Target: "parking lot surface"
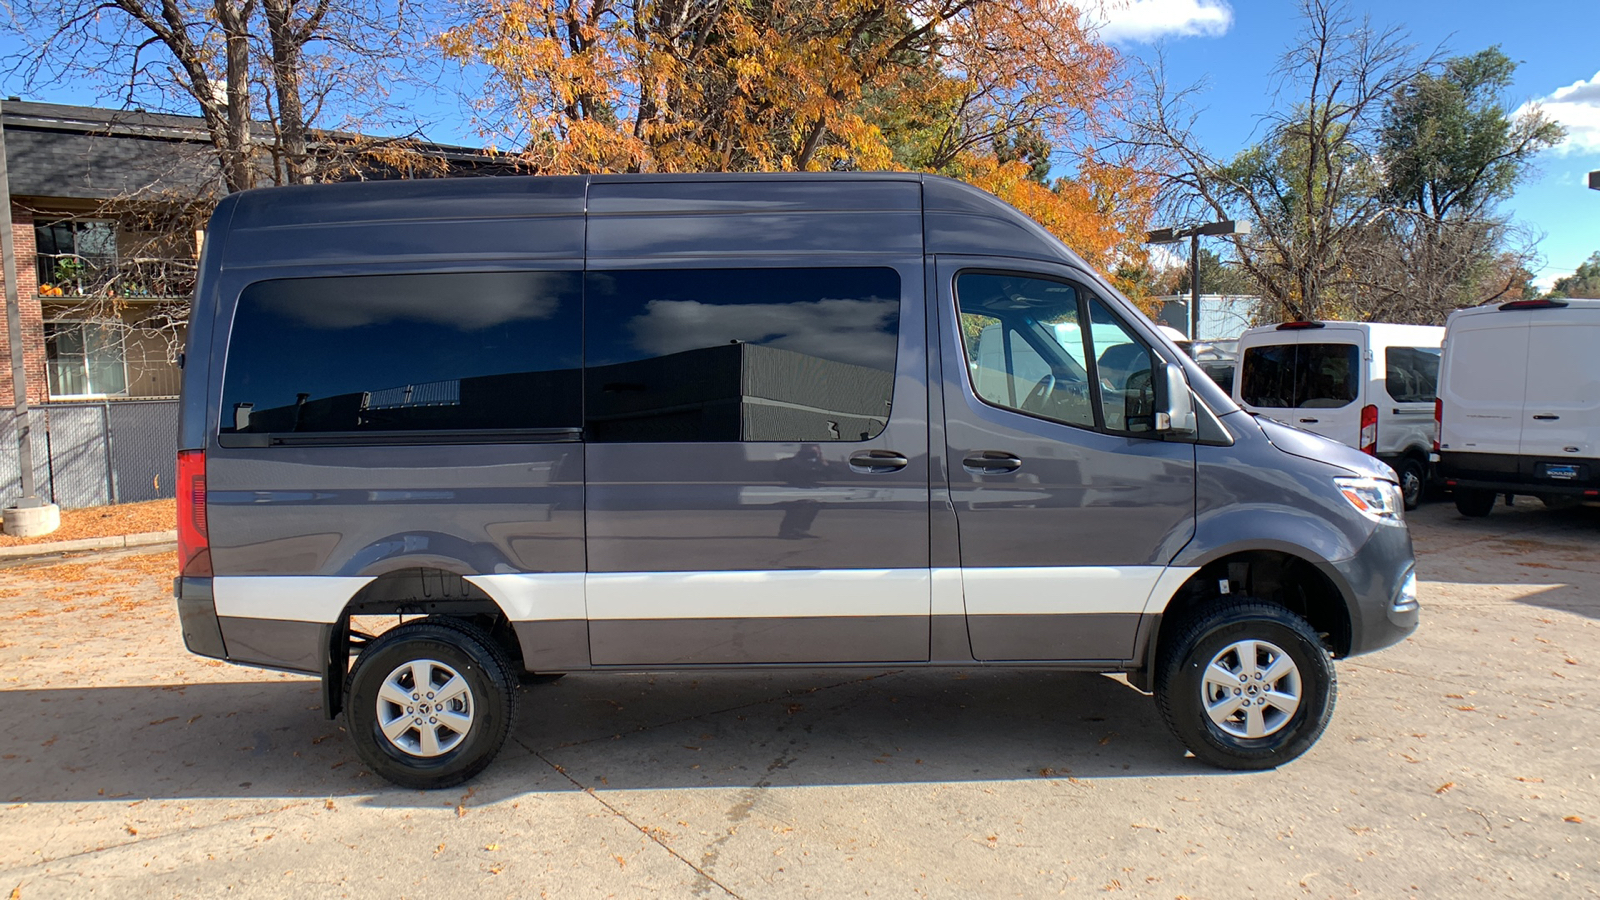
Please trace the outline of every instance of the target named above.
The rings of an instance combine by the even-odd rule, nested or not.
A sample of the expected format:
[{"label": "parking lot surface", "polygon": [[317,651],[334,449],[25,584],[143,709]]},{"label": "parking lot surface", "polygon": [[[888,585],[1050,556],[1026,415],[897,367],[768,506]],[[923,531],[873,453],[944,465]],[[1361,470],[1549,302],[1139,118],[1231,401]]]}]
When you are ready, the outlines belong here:
[{"label": "parking lot surface", "polygon": [[169,596],[172,554],[121,554],[0,569],[0,897],[469,897],[1032,897],[1118,894],[1143,898],[1600,896],[1600,510],[1551,511],[1522,500],[1481,520],[1462,519],[1447,501],[1412,514],[1422,582],[1423,626],[1409,641],[1381,653],[1339,663],[1339,707],[1323,740],[1303,759],[1271,773],[1223,774],[1184,756],[1149,699],[1114,677],[1035,670],[818,670],[642,676],[579,675],[524,689],[514,738],[486,774],[464,788],[430,794],[393,788],[363,770],[338,722],[324,720],[314,680],[229,666],[185,653]]}]

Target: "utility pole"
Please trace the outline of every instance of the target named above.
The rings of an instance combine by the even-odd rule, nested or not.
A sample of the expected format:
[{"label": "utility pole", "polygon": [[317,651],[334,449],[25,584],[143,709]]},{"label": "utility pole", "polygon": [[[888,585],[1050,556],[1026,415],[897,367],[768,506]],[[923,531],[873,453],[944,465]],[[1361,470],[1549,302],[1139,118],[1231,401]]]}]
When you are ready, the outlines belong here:
[{"label": "utility pole", "polygon": [[1147,232],[1146,244],[1174,244],[1185,238],[1190,239],[1191,249],[1189,261],[1191,283],[1188,338],[1192,341],[1199,339],[1200,314],[1199,236],[1247,235],[1251,233],[1251,222],[1245,221],[1224,220],[1192,226],[1160,228]]},{"label": "utility pole", "polygon": [[4,279],[14,404],[13,423],[18,439],[18,457],[21,497],[3,510],[4,532],[18,536],[29,536],[49,533],[59,527],[59,508],[38,498],[35,488],[25,361],[9,181],[4,132],[3,104],[0,104],[0,272]]}]

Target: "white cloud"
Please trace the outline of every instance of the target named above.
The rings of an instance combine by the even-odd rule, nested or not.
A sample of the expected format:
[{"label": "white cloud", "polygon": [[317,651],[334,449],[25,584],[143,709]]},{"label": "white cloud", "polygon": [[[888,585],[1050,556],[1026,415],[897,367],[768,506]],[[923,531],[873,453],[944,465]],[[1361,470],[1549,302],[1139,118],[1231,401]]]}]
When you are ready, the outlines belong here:
[{"label": "white cloud", "polygon": [[1107,42],[1150,42],[1169,37],[1219,37],[1229,30],[1233,21],[1233,14],[1227,0],[1106,0],[1097,11],[1089,13],[1089,17],[1098,27],[1100,37]]},{"label": "white cloud", "polygon": [[[1600,71],[1593,78],[1557,89],[1547,96],[1534,101],[1549,116],[1564,126],[1567,131],[1566,140],[1556,148],[1556,152],[1563,155],[1571,153],[1600,154]],[[1533,104],[1525,104],[1515,112],[1520,115],[1529,110]]]}]

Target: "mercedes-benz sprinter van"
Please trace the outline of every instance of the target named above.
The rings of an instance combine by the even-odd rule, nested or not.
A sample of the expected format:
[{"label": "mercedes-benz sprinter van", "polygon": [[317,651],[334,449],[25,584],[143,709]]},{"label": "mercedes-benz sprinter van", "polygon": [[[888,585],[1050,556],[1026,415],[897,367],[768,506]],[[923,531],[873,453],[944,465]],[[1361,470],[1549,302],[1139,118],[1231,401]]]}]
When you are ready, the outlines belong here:
[{"label": "mercedes-benz sprinter van", "polygon": [[[1280,765],[1313,745],[1334,709],[1335,659],[1400,641],[1419,621],[1411,543],[1392,470],[1354,449],[1244,413],[1080,257],[1014,208],[957,181],[913,174],[485,178],[276,188],[228,196],[209,222],[188,338],[179,439],[180,615],[186,646],[204,656],[320,676],[327,715],[343,714],[362,760],[385,779],[424,789],[460,783],[489,765],[512,726],[520,676],[778,666],[1038,666],[1121,673],[1153,693],[1176,738],[1207,763],[1246,770]],[[363,631],[372,616],[403,624]]]}]

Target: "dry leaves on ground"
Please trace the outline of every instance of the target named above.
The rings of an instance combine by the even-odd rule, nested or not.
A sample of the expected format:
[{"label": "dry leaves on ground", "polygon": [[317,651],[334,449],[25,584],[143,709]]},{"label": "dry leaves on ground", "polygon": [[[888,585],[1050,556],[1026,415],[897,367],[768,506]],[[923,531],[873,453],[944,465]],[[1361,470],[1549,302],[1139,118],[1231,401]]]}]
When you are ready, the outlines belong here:
[{"label": "dry leaves on ground", "polygon": [[170,498],[139,503],[61,510],[61,528],[49,534],[25,538],[0,533],[0,547],[25,545],[90,538],[173,530],[176,526],[176,514],[175,501]]}]

